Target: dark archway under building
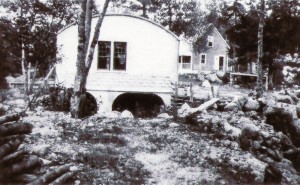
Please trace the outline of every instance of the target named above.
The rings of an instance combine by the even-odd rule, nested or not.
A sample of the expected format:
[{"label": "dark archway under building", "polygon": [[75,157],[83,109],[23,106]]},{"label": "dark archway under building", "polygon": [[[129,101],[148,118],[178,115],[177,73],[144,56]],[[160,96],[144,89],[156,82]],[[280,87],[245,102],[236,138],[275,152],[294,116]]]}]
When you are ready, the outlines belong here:
[{"label": "dark archway under building", "polygon": [[143,118],[156,117],[159,113],[162,106],[164,106],[164,102],[163,102],[162,98],[155,94],[132,93],[125,93],[120,95],[114,100],[114,101],[112,105],[112,110],[118,111],[121,112],[125,110],[127,110],[131,112],[135,117]]}]

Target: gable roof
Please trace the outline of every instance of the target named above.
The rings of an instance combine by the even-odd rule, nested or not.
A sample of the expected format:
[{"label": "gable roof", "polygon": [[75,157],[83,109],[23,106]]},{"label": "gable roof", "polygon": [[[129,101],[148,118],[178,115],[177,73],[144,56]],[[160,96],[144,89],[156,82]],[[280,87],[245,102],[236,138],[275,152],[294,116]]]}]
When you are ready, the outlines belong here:
[{"label": "gable roof", "polygon": [[211,30],[215,32],[221,39],[224,44],[229,48],[231,47],[229,45],[217,29],[213,24],[209,24],[205,30],[204,31],[202,37],[206,36],[209,31]]},{"label": "gable roof", "polygon": [[[180,40],[179,37],[172,32],[161,25],[155,22],[150,20],[143,17],[136,16],[127,14],[106,14],[105,17],[115,16],[116,18],[116,16],[121,17],[121,16],[128,17],[129,17],[142,20],[150,23],[162,29],[171,35],[177,40],[179,41]],[[65,30],[72,26],[77,25],[77,22],[74,22],[66,26],[57,32],[57,35],[64,31]],[[100,14],[96,15],[94,15],[93,18],[96,18],[100,16]]]}]

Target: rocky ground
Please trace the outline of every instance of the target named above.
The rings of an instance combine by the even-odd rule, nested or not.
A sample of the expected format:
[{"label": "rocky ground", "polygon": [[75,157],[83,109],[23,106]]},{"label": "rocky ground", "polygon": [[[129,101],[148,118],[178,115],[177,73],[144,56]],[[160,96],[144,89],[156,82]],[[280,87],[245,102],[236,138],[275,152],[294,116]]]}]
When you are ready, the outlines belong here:
[{"label": "rocky ground", "polygon": [[[286,156],[286,152],[290,150],[293,143],[283,131],[274,130],[274,126],[266,123],[266,114],[260,114],[254,111],[245,112],[236,107],[225,112],[212,109],[199,113],[195,116],[174,122],[171,116],[162,113],[158,118],[148,119],[132,118],[129,114],[113,112],[102,115],[95,115],[84,120],[71,119],[68,113],[45,111],[41,106],[32,111],[27,111],[28,116],[21,119],[26,122],[32,123],[34,127],[31,134],[27,136],[21,148],[25,148],[42,160],[45,167],[51,169],[58,165],[71,163],[76,174],[69,182],[73,184],[260,184],[266,182],[278,182],[279,177],[282,184],[300,184],[300,176],[296,169],[295,160]],[[24,97],[15,90],[9,90],[1,99],[0,109],[4,113],[10,113],[24,109],[25,105]],[[241,101],[235,100],[236,106]],[[270,109],[268,113],[275,113]]]}]

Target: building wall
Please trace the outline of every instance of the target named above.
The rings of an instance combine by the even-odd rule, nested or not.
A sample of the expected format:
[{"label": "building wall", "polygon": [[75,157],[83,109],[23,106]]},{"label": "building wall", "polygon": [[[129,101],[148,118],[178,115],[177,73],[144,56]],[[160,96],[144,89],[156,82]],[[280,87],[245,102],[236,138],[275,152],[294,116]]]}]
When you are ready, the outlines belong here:
[{"label": "building wall", "polygon": [[[126,71],[115,71],[101,70],[97,69],[98,53],[98,49],[97,45],[94,55],[94,59],[89,74],[87,82],[87,90],[96,95],[102,94],[103,103],[108,111],[113,101],[119,94],[118,92],[157,93],[168,94],[168,99],[164,98],[165,104],[169,102],[170,94],[172,93],[171,82],[177,81],[178,77],[178,72],[177,65],[179,53],[179,40],[174,34],[153,22],[142,18],[125,15],[106,15],[104,19],[100,32],[100,41],[123,42],[127,42],[126,63]],[[78,29],[77,25],[72,25],[59,33],[57,39],[58,46],[62,55],[62,63],[58,64],[56,69],[57,73],[58,81],[68,87],[73,87],[76,68],[78,37]],[[99,17],[92,19],[92,34],[95,25]]]},{"label": "building wall", "polygon": [[[203,40],[201,44],[203,47],[200,53],[195,53],[193,59],[194,57],[193,65],[195,69],[199,69],[201,71],[212,71],[216,69],[214,67],[215,63],[215,57],[218,56],[224,56],[224,70],[227,71],[228,56],[227,51],[228,51],[228,47],[224,40],[224,39],[217,31],[214,27],[210,27],[210,28],[205,34],[203,37]],[[208,47],[207,43],[208,37],[209,36],[213,36],[214,40],[213,41],[213,47]],[[203,54],[201,53],[206,54],[206,64],[201,64],[200,59],[200,54]]]},{"label": "building wall", "polygon": [[[179,42],[177,38],[164,29],[148,21],[130,16],[118,15],[105,16],[100,33],[100,40],[105,41],[116,41],[127,42],[127,67],[126,71],[118,71],[130,74],[159,75],[170,76],[173,80],[177,80],[177,63]],[[63,55],[63,63],[57,65],[57,72],[60,81],[64,81],[70,87],[73,83],[74,79],[72,79],[75,75],[76,65],[78,36],[77,31],[77,25],[74,25],[59,33],[57,41]],[[89,77],[92,77],[95,72],[113,73],[117,71],[101,71],[97,69],[97,59],[98,49],[97,46],[94,55],[94,60],[91,67]],[[97,18],[94,18],[92,22],[92,31],[94,28]]]}]

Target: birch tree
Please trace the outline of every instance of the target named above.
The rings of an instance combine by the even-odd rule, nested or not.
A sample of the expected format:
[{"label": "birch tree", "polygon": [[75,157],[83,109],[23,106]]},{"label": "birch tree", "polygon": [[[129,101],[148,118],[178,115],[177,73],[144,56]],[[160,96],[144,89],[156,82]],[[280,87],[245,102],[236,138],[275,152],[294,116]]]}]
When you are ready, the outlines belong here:
[{"label": "birch tree", "polygon": [[71,100],[71,117],[76,118],[81,118],[80,112],[82,107],[80,105],[81,101],[84,97],[86,90],[86,84],[88,75],[92,62],[96,44],[100,34],[100,29],[109,4],[110,0],[105,0],[104,6],[102,11],[96,24],[93,37],[90,43],[91,24],[92,20],[93,0],[82,0],[81,4],[80,13],[78,20],[78,38],[77,57],[76,66],[77,70],[76,71],[74,84],[73,93]]},{"label": "birch tree", "polygon": [[265,11],[265,0],[261,0],[260,3],[259,17],[258,34],[258,43],[257,62],[257,85],[256,89],[257,93],[257,97],[261,97],[263,94],[263,70],[262,66],[263,54],[263,35]]}]

